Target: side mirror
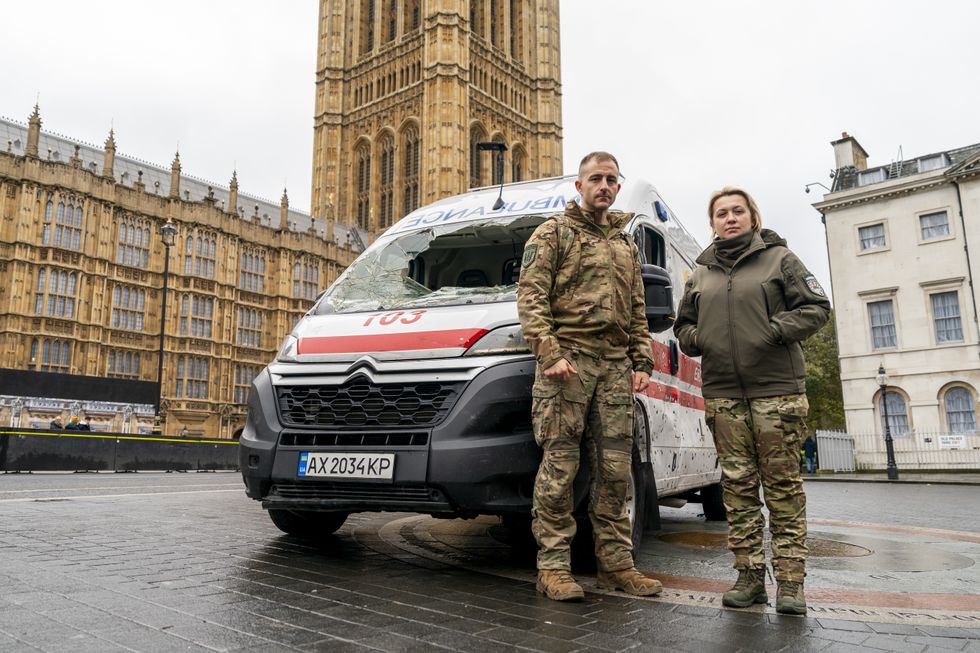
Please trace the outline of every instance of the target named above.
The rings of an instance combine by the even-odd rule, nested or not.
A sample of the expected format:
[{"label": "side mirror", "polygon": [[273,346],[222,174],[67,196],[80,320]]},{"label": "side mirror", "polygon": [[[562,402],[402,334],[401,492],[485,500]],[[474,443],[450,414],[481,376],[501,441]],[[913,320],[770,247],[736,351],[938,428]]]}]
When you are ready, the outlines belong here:
[{"label": "side mirror", "polygon": [[672,288],[670,276],[666,269],[652,264],[643,264],[640,269],[645,291],[646,316],[649,328],[652,332],[659,333],[672,327],[675,318],[673,304]]}]

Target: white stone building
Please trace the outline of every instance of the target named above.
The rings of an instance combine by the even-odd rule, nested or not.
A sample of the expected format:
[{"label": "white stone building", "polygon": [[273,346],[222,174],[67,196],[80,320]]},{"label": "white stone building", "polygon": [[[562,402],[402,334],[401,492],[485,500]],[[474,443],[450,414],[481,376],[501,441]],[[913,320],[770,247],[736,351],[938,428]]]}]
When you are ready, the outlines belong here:
[{"label": "white stone building", "polygon": [[832,190],[813,206],[822,214],[826,230],[838,335],[847,433],[854,434],[858,468],[884,467],[882,394],[875,378],[880,365],[888,372],[887,412],[900,468],[980,467],[980,438],[976,434],[980,369],[980,332],[977,315],[980,268],[980,144],[873,167],[867,165],[868,156],[857,140],[845,133],[833,144],[836,162]]}]

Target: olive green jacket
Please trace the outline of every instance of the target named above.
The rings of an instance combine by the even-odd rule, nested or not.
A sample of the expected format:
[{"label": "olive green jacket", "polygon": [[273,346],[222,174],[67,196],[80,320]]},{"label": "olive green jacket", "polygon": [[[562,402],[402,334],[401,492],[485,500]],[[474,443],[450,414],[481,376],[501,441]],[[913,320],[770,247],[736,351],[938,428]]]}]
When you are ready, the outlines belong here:
[{"label": "olive green jacket", "polygon": [[826,294],[816,279],[786,246],[786,241],[773,231],[764,229],[754,236],[750,244],[730,269],[720,263],[712,244],[696,260],[700,265],[687,282],[673,329],[682,351],[691,356],[701,356],[703,392],[705,398],[758,398],[805,392],[805,367],[801,342],[819,330],[828,319],[830,307]]},{"label": "olive green jacket", "polygon": [[569,202],[564,214],[548,219],[537,228],[525,245],[517,296],[517,308],[524,335],[542,368],[548,368],[573,350],[597,357],[612,359],[631,359],[634,371],[652,372],[653,363],[651,339],[645,315],[645,296],[636,246],[623,230],[633,215],[619,212],[609,213],[611,226],[606,233],[574,202]]}]

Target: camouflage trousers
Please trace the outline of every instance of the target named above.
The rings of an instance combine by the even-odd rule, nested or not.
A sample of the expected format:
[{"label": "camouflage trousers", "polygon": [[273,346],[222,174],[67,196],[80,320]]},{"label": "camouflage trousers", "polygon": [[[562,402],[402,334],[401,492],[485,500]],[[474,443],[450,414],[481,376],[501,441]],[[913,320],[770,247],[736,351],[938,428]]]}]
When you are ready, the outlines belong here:
[{"label": "camouflage trousers", "polygon": [[735,399],[706,399],[706,421],[713,435],[722,471],[723,500],[728,513],[729,534],[728,545],[735,557],[735,569],[764,566],[762,503],[759,496],[760,479],[769,516],[773,566],[777,580],[804,581],[807,552],[806,500],[799,470],[799,452],[806,430],[804,419],[809,409],[805,394],[796,394],[745,400]]},{"label": "camouflage trousers", "polygon": [[617,571],[633,567],[631,529],[626,510],[626,501],[631,467],[633,405],[631,364],[629,360],[602,360],[574,353],[566,357],[578,373],[565,382],[549,379],[538,369],[533,389],[532,415],[536,441],[543,450],[543,456],[535,480],[532,511],[532,530],[539,547],[537,565],[539,569],[570,570],[570,544],[576,531],[576,523],[573,517],[573,483],[578,473],[583,437],[588,453],[591,476],[589,515],[594,531],[595,551],[599,568],[605,571]]}]

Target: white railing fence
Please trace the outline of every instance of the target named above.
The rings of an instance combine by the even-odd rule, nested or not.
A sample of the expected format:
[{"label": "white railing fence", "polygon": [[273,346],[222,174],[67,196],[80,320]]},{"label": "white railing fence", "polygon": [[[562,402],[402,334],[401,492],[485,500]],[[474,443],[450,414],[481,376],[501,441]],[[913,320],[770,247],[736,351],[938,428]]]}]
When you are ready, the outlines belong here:
[{"label": "white railing fence", "polygon": [[854,438],[844,432],[816,430],[817,456],[819,468],[825,470],[831,470],[835,472],[855,472]]},{"label": "white railing fence", "polygon": [[[896,463],[899,469],[920,470],[980,470],[980,433],[959,433],[917,431],[892,436]],[[887,465],[886,445],[883,433],[847,433],[827,431],[817,431],[818,457],[822,468],[837,471],[884,470]],[[847,455],[848,439],[852,444],[853,463],[851,469],[847,469]]]}]

